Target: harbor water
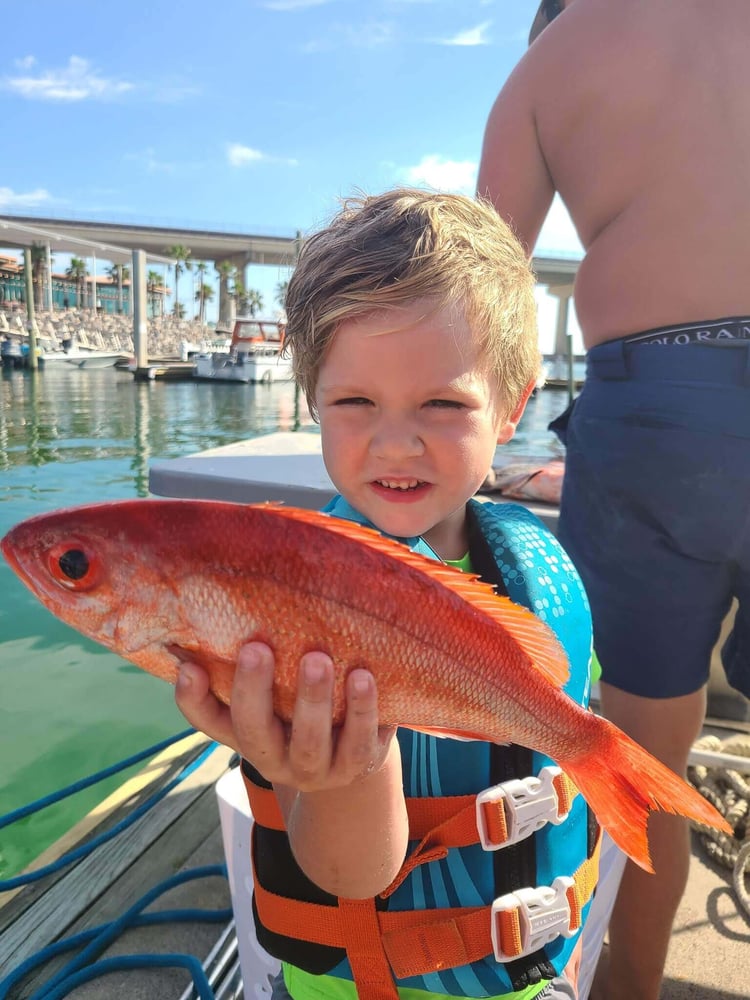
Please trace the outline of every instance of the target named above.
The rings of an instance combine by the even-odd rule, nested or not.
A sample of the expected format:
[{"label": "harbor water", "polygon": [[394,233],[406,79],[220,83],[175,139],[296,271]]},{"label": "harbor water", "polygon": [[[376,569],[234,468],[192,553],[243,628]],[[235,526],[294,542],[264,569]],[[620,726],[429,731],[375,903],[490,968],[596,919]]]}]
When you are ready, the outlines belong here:
[{"label": "harbor water", "polygon": [[[289,383],[254,385],[184,381],[135,383],[131,375],[113,370],[49,370],[37,373],[5,371],[0,379],[0,536],[22,519],[64,506],[147,495],[150,462],[173,458],[279,430],[318,433],[302,400],[296,407],[294,387]],[[53,792],[185,728],[186,723],[174,706],[171,688],[70,629],[46,611],[0,559],[0,815]],[[0,880],[16,873],[126,778],[122,773],[39,814],[27,818],[0,832]],[[546,425],[566,407],[567,392],[549,389],[534,395],[508,451],[523,456],[549,457],[562,455],[562,449]]]}]

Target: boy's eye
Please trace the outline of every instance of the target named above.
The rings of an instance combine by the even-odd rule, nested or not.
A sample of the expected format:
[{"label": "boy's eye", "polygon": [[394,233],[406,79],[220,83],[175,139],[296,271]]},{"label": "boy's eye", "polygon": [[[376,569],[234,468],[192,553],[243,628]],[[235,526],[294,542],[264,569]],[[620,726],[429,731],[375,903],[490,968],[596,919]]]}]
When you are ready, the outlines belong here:
[{"label": "boy's eye", "polygon": [[433,400],[429,400],[427,405],[434,408],[443,409],[463,409],[465,404],[457,400],[441,399],[435,399]]},{"label": "boy's eye", "polygon": [[358,406],[371,405],[371,401],[365,397],[358,397],[346,397],[335,400],[334,405],[339,406]]}]

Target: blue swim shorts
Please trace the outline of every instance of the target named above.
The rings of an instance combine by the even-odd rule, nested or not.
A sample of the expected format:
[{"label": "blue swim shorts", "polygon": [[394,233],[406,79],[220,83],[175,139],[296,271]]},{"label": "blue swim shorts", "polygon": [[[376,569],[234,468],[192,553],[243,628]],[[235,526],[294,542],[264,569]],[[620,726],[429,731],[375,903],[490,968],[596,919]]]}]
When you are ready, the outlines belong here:
[{"label": "blue swim shorts", "polygon": [[[734,628],[721,653],[729,684],[750,698],[750,320],[729,320],[640,335],[599,345],[588,352],[586,382],[568,418],[564,433],[567,452],[558,536],[580,572],[591,602],[595,644],[606,682],[631,693],[656,699],[690,694],[707,683],[711,653],[734,596],[740,602]],[[724,330],[725,336],[677,339],[684,329]]]}]

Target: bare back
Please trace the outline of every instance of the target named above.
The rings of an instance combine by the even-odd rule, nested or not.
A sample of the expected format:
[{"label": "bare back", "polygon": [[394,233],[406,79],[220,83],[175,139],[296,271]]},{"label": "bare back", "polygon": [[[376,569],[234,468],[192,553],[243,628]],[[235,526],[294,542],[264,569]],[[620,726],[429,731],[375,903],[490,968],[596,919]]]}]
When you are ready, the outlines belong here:
[{"label": "bare back", "polygon": [[477,192],[487,194],[532,249],[554,192],[559,191],[570,212],[586,252],[576,283],[576,307],[586,346],[658,326],[750,313],[750,101],[745,68],[750,32],[750,2],[744,0],[573,0],[566,11],[542,33],[508,80],[489,117]]}]

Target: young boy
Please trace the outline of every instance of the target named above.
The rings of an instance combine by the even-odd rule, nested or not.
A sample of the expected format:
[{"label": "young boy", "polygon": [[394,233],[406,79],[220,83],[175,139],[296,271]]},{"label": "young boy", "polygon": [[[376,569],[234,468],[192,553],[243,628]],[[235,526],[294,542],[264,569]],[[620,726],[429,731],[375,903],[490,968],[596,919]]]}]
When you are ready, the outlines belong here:
[{"label": "young boy", "polygon": [[[378,728],[376,683],[370,673],[354,668],[347,678],[347,718],[336,732],[331,723],[332,663],[322,648],[302,658],[293,724],[285,728],[272,709],[273,651],[252,641],[240,653],[230,711],[208,693],[205,673],[185,665],[177,686],[177,703],[193,725],[240,751],[254,815],[255,915],[260,943],[285,963],[274,990],[274,998],[417,998],[452,997],[575,998],[581,927],[595,879],[593,826],[581,796],[540,792],[553,762],[529,750]],[[425,553],[479,574],[512,599],[531,607],[555,629],[571,660],[570,695],[585,704],[588,698],[591,631],[587,600],[573,567],[551,534],[525,509],[509,504],[480,504],[472,499],[491,466],[496,447],[512,438],[540,369],[533,281],[522,247],[491,207],[460,196],[397,190],[347,203],[331,224],[306,242],[288,289],[286,337],[298,382],[320,424],[324,463],[340,495],[326,508],[334,515],[367,523]],[[500,834],[485,829],[484,800],[502,816]],[[578,913],[572,913],[557,877],[580,890]],[[530,828],[519,830],[530,809]]]}]

